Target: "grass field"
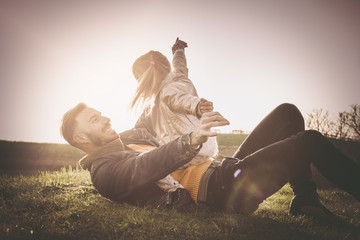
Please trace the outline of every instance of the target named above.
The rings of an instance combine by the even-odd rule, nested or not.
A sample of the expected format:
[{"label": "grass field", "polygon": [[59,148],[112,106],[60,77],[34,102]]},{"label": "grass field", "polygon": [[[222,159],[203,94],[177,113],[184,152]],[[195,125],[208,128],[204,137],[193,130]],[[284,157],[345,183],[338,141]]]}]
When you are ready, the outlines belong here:
[{"label": "grass field", "polygon": [[[360,239],[360,203],[348,194],[332,187],[319,190],[321,200],[326,206],[340,217],[336,219],[314,219],[306,217],[297,217],[289,216],[287,212],[292,196],[291,188],[287,185],[274,195],[262,203],[257,211],[251,216],[230,213],[212,212],[202,209],[180,212],[173,210],[167,210],[161,211],[141,208],[125,204],[115,203],[100,196],[92,186],[89,172],[76,168],[68,167],[55,171],[38,171],[34,174],[28,175],[17,175],[11,176],[4,173],[0,175],[0,239],[131,239],[257,239],[349,239]],[[225,156],[230,155],[236,150],[235,146],[223,144],[220,139],[220,154]]]},{"label": "grass field", "polygon": [[124,204],[114,203],[100,196],[92,187],[89,172],[82,170],[64,169],[54,172],[41,172],[37,175],[29,176],[17,176],[11,177],[4,175],[0,176],[0,239],[328,239],[359,239],[360,204],[347,194],[341,191],[331,189],[319,191],[324,203],[337,214],[341,216],[343,220],[326,220],[322,222],[306,217],[296,217],[288,216],[287,209],[292,196],[290,186],[285,186],[281,191],[266,200],[254,214],[250,216],[215,213],[204,210],[196,210],[189,212],[178,212],[173,210],[161,211],[140,208]]}]

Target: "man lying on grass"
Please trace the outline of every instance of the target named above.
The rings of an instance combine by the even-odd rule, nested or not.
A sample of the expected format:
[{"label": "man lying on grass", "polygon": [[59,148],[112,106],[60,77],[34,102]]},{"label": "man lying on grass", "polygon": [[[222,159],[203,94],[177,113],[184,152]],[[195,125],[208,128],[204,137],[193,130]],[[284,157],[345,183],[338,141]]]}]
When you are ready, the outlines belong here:
[{"label": "man lying on grass", "polygon": [[[210,128],[228,125],[228,121],[218,112],[205,113],[201,118],[199,127],[192,132],[184,135],[160,147],[155,138],[146,129],[136,128],[117,134],[111,127],[109,118],[102,116],[100,112],[81,103],[64,114],[61,129],[62,135],[70,144],[84,151],[87,155],[80,160],[80,165],[90,171],[93,184],[101,195],[114,201],[161,209],[168,208],[184,209],[199,205],[205,205],[214,210],[221,210],[247,214],[253,213],[258,207],[260,203],[273,194],[289,182],[295,194],[289,209],[290,214],[297,215],[302,214],[327,217],[334,215],[320,203],[310,171],[310,162],[314,164],[323,175],[339,187],[351,194],[360,202],[360,167],[340,151],[319,132],[311,130],[304,131],[304,119],[297,107],[291,104],[282,104],[275,109],[256,127],[239,148],[232,158],[225,158],[221,161],[214,161],[210,164],[206,163],[178,170],[182,166],[192,160],[208,137],[217,136]],[[170,173],[179,183],[175,189],[166,191],[156,183]],[[191,197],[186,189],[181,185],[192,186],[198,189],[197,197]]]}]

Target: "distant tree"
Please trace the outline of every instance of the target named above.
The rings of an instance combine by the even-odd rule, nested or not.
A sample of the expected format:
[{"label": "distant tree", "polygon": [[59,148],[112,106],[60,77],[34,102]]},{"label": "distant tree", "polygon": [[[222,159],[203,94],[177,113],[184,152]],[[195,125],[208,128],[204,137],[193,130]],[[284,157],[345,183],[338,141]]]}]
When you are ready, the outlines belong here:
[{"label": "distant tree", "polygon": [[313,109],[311,113],[308,114],[308,118],[306,120],[306,126],[310,129],[318,130],[326,136],[335,138],[340,139],[350,139],[360,141],[360,105],[350,104],[351,110],[342,112],[339,113],[336,121],[335,122],[330,119],[328,111],[323,111],[323,109]]},{"label": "distant tree", "polygon": [[348,126],[346,125],[347,119],[347,114],[344,114],[344,112],[340,112],[338,115],[338,119],[335,132],[334,137],[340,139],[344,139],[348,138],[349,134],[350,134],[350,130]]},{"label": "distant tree", "polygon": [[330,136],[334,135],[335,122],[334,124],[334,122],[330,120],[328,111],[323,111],[323,109],[313,109],[311,113],[308,114],[308,117],[306,121],[306,125],[309,129],[313,129],[318,131],[322,133],[326,136]]},{"label": "distant tree", "polygon": [[352,104],[351,106],[350,104],[351,110],[349,111],[345,111],[341,113],[339,113],[339,126],[340,124],[349,132],[348,136],[353,139],[356,140],[360,141],[360,105],[356,104]]}]

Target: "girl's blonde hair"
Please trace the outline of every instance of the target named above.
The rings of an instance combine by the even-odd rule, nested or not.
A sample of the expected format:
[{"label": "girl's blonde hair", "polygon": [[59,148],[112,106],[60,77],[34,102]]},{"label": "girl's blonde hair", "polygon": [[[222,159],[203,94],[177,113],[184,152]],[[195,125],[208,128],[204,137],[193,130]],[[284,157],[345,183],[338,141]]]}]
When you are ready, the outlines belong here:
[{"label": "girl's blonde hair", "polygon": [[171,70],[171,65],[167,58],[161,53],[157,51],[149,51],[149,52],[139,57],[134,63],[132,67],[133,76],[134,75],[138,82],[138,86],[135,93],[134,97],[130,105],[133,109],[135,105],[139,105],[139,103],[146,104],[150,103],[158,92],[159,92],[161,83],[164,80]]}]

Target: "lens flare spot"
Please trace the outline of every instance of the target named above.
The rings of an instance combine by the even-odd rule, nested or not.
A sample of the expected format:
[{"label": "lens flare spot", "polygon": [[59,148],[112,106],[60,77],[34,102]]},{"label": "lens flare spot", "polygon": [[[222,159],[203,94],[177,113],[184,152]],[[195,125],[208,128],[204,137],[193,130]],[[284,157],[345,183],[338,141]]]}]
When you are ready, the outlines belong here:
[{"label": "lens flare spot", "polygon": [[237,178],[241,172],[241,169],[239,169],[235,171],[234,174],[234,178]]}]

